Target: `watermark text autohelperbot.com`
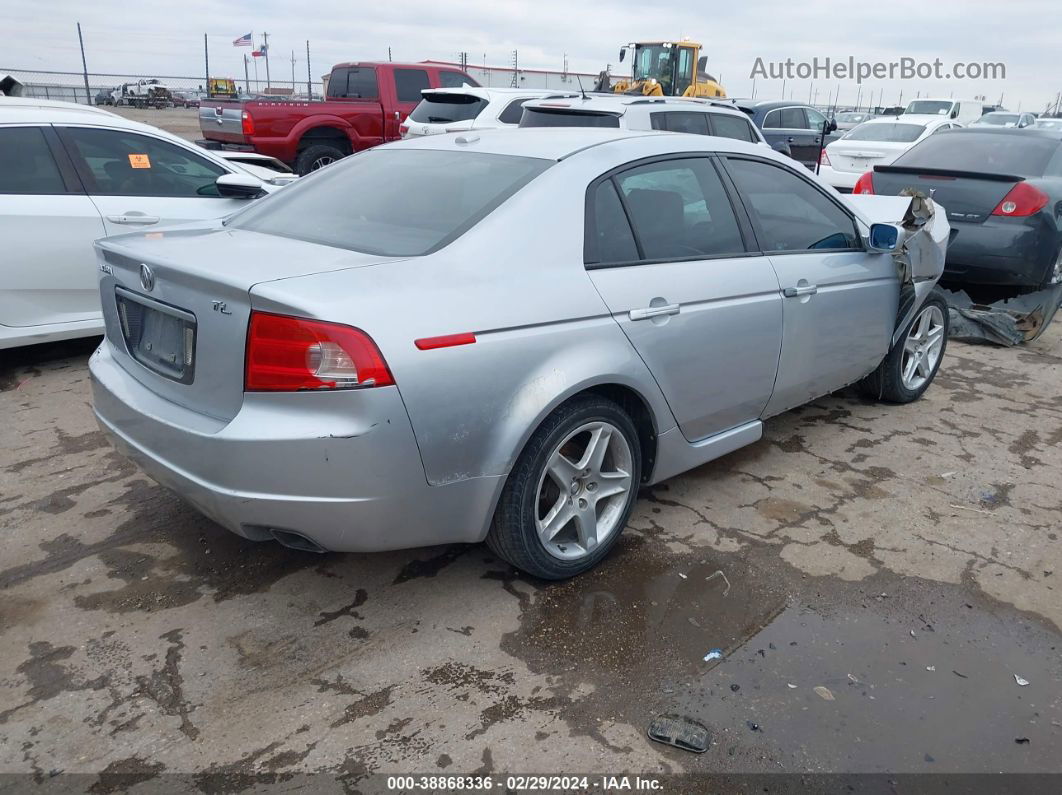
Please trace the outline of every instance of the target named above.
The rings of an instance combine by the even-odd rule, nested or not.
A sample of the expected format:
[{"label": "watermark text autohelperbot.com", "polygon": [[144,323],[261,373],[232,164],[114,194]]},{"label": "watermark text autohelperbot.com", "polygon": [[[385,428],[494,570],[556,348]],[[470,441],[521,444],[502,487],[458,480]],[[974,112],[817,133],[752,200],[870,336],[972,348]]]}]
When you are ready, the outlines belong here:
[{"label": "watermark text autohelperbot.com", "polygon": [[922,61],[909,57],[902,57],[894,61],[880,62],[861,61],[850,56],[842,59],[822,58],[816,57],[809,61],[796,61],[791,58],[781,61],[771,61],[758,57],[752,67],[749,79],[786,80],[854,80],[859,83],[869,80],[951,80],[955,79],[1002,80],[1006,78],[1006,64],[999,62],[955,62],[947,65],[939,58],[929,61]]}]

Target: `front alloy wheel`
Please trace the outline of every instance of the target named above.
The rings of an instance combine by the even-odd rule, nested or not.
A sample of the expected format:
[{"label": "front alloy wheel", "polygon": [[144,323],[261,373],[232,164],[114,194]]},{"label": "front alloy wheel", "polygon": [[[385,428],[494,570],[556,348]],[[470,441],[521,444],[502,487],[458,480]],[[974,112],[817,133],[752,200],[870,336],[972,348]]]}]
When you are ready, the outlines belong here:
[{"label": "front alloy wheel", "polygon": [[912,324],[905,341],[901,366],[901,374],[903,385],[911,391],[920,390],[932,376],[943,353],[946,330],[944,315],[940,307],[934,303],[923,308]]}]

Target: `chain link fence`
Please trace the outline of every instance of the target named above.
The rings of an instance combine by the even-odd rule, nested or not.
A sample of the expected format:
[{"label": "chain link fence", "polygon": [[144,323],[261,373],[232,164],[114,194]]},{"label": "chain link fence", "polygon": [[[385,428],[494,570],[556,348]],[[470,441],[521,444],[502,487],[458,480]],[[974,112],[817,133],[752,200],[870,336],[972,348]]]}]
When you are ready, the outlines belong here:
[{"label": "chain link fence", "polygon": [[[163,107],[182,106],[207,97],[204,76],[145,75],[141,74],[87,73],[88,91],[84,74],[79,72],[35,71],[0,67],[0,76],[9,75],[23,84],[22,96],[88,104]],[[249,74],[247,78],[235,80],[237,92],[241,95],[265,95],[291,97],[305,100],[307,96],[307,80],[283,80],[272,76],[267,84],[263,69],[259,69],[260,75]],[[312,86],[313,99],[321,99],[324,78],[318,78],[318,82]]]}]

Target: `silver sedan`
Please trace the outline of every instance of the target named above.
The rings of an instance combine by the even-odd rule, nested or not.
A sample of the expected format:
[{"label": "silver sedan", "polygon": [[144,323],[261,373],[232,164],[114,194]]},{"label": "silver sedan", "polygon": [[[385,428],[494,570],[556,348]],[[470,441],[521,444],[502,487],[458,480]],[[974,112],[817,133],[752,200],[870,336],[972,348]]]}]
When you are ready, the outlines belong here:
[{"label": "silver sedan", "polygon": [[219,222],[104,240],[97,244],[107,338],[91,359],[95,412],[114,443],[151,475],[236,534],[302,549],[364,551],[485,540],[498,555],[539,578],[563,578],[585,571],[607,555],[627,521],[640,485],[655,483],[760,439],[763,420],[851,383],[888,402],[910,402],[929,387],[944,353],[947,309],[933,288],[942,270],[948,223],[930,202],[892,197],[843,198],[790,160],[753,144],[703,136],[573,128],[487,131],[410,140],[357,154]]}]

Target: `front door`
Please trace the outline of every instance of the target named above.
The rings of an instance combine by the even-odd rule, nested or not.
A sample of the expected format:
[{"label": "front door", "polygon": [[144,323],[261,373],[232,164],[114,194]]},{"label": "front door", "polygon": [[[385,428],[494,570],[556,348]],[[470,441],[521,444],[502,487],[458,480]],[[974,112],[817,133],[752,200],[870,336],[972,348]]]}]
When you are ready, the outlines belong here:
[{"label": "front door", "polygon": [[782,310],[777,281],[769,260],[746,247],[747,228],[743,229],[711,157],[668,158],[607,175],[591,186],[587,227],[587,266],[592,280],[612,314],[657,381],[686,439],[693,442],[758,418],[767,404],[775,378],[781,338]]},{"label": "front door", "polygon": [[724,160],[753,222],[759,243],[776,270],[784,312],[783,341],[776,386],[764,416],[773,415],[807,402],[853,382],[872,371],[887,353],[896,317],[899,297],[899,281],[891,255],[866,252],[855,216],[811,180],[783,165],[732,155]]},{"label": "front door", "polygon": [[10,126],[0,128],[0,235],[4,248],[0,266],[0,325],[15,327],[39,326],[92,320],[100,317],[98,276],[92,242],[106,233],[100,215],[67,164],[65,176],[54,155],[63,153],[50,128],[37,126]]},{"label": "front door", "polygon": [[115,128],[60,127],[59,132],[81,176],[87,191],[104,219],[107,235],[149,230],[166,225],[222,217],[246,205],[246,199],[220,198],[215,183],[217,177],[231,172],[186,148],[160,138]]}]

